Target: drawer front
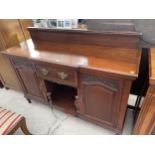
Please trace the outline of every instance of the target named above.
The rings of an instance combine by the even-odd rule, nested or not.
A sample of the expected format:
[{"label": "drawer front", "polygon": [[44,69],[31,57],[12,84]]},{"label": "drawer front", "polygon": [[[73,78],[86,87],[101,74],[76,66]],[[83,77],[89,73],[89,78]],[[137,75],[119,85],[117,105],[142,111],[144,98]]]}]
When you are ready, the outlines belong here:
[{"label": "drawer front", "polygon": [[30,60],[24,58],[16,57],[12,56],[11,59],[13,64],[15,68],[19,68],[32,69],[32,62],[31,64]]},{"label": "drawer front", "polygon": [[49,80],[53,80],[53,82],[57,82],[57,83],[70,85],[76,87],[77,85],[77,76],[76,69],[73,68],[60,65],[50,64],[42,63],[38,63],[36,64],[35,64],[37,75],[40,76],[45,79]]}]

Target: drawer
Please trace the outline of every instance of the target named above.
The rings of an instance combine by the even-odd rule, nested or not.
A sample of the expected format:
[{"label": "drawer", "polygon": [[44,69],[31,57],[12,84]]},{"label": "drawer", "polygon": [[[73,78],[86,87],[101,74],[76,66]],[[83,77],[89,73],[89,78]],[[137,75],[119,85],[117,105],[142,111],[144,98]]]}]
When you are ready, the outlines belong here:
[{"label": "drawer", "polygon": [[15,68],[19,68],[32,69],[32,62],[31,64],[30,60],[23,58],[12,56],[11,55],[11,59],[13,64]]},{"label": "drawer", "polygon": [[75,86],[76,88],[77,84],[77,73],[75,68],[72,68],[67,66],[51,64],[41,63],[37,63],[35,64],[36,70],[37,75],[42,77],[43,78],[49,80],[53,80],[51,81],[59,83],[61,84],[65,84],[73,86]]}]

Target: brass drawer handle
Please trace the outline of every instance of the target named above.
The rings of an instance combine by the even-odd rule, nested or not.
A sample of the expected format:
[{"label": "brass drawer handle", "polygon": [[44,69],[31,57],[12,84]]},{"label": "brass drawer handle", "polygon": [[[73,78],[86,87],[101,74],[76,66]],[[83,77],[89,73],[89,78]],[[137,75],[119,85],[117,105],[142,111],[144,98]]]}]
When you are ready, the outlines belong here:
[{"label": "brass drawer handle", "polygon": [[49,73],[49,72],[50,71],[45,68],[41,68],[41,73],[45,76]]},{"label": "brass drawer handle", "polygon": [[68,75],[67,73],[61,72],[57,72],[58,76],[63,80],[67,79]]}]

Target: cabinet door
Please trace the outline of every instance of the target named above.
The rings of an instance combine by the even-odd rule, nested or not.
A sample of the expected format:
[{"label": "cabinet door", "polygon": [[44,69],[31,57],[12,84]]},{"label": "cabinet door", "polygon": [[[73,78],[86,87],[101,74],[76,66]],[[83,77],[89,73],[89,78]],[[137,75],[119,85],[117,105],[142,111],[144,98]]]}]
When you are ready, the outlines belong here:
[{"label": "cabinet door", "polygon": [[119,81],[112,80],[107,78],[98,77],[90,75],[83,74],[80,78],[80,85],[79,94],[80,92],[79,99],[79,112],[86,117],[99,123],[104,124],[105,124],[112,127],[113,126],[115,125],[117,119],[118,107],[120,100],[120,94],[119,85]]},{"label": "cabinet door", "polygon": [[29,99],[33,99],[39,101],[46,101],[47,99],[45,94],[44,96],[43,84],[44,86],[44,81],[37,77],[36,74],[35,70],[33,69],[33,65],[23,61],[22,62],[19,58],[18,62],[16,59],[16,65],[15,67],[20,81],[24,91],[25,96]]},{"label": "cabinet door", "polygon": [[18,72],[23,82],[26,89],[27,93],[31,95],[40,96],[40,90],[39,90],[37,81],[35,73],[31,70],[27,70],[22,68],[17,70],[19,71]]},{"label": "cabinet door", "polygon": [[46,101],[46,98],[43,93],[42,86],[45,83],[41,80],[40,80],[36,77],[36,73],[34,72],[32,71],[34,70],[30,70],[23,68],[19,68],[18,71],[18,73],[20,77],[23,84],[25,93],[27,98],[31,99],[31,98],[38,101]]}]

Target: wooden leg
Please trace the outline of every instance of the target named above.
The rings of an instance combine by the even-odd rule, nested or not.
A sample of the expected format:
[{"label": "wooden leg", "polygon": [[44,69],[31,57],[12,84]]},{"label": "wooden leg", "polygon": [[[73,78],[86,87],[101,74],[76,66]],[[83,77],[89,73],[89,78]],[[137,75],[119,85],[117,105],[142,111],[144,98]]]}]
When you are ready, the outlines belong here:
[{"label": "wooden leg", "polygon": [[7,90],[9,90],[9,88],[7,87],[4,88]]},{"label": "wooden leg", "polygon": [[3,85],[0,79],[0,88],[3,88]]},{"label": "wooden leg", "polygon": [[29,131],[27,127],[25,118],[23,118],[23,119],[20,126],[21,128],[21,129],[25,135],[32,135]]},{"label": "wooden leg", "polygon": [[27,98],[27,100],[30,104],[31,102],[31,100]]}]

